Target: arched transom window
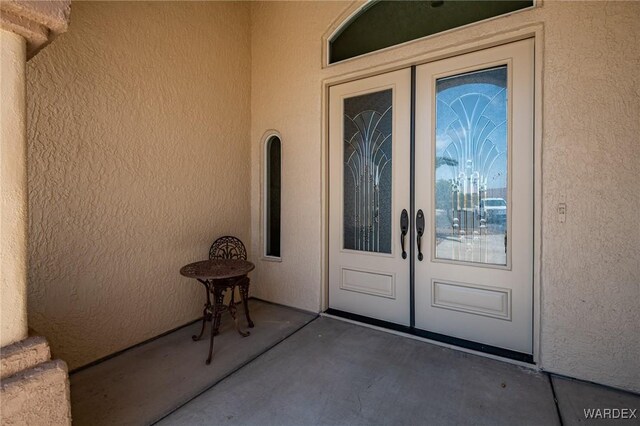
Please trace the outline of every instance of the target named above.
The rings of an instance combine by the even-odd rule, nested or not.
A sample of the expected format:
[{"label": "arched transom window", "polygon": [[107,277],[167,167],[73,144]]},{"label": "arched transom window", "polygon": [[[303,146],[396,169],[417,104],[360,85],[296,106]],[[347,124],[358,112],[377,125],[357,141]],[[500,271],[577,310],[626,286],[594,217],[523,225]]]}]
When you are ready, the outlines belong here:
[{"label": "arched transom window", "polygon": [[472,0],[408,1],[386,1],[374,0],[365,5],[360,11],[343,24],[329,40],[329,64],[334,63],[392,46],[476,22],[534,6],[534,0]]}]

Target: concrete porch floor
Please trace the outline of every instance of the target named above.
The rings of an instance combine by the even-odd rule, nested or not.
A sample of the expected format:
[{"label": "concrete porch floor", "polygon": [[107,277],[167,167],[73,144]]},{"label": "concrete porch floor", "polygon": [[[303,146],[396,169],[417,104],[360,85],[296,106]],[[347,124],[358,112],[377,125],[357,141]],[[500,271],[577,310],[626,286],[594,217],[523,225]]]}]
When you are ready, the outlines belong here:
[{"label": "concrete porch floor", "polygon": [[[250,336],[243,338],[235,330],[228,314],[223,315],[219,335],[215,337],[213,363],[208,366],[204,364],[208,352],[210,324],[207,324],[203,338],[195,343],[190,337],[200,332],[201,322],[198,321],[159,338],[125,351],[119,355],[91,367],[70,374],[72,415],[74,425],[138,425],[151,424],[203,392],[220,380],[275,345],[315,318],[312,314],[251,299],[250,304],[251,315],[255,324]],[[240,308],[241,326],[245,329],[244,312]]]},{"label": "concrete porch floor", "polygon": [[[640,396],[586,383],[541,373],[525,368],[326,317],[316,318],[292,309],[251,300],[257,328],[243,340],[230,329],[223,332],[215,347],[219,349],[211,367],[204,366],[205,346],[186,341],[197,325],[186,327],[106,362],[72,375],[72,402],[75,424],[148,424],[158,420],[161,425],[322,425],[345,424],[442,425],[457,424],[504,425],[608,424],[602,421],[585,420],[584,408],[640,408]],[[621,424],[640,424],[637,418]]]}]

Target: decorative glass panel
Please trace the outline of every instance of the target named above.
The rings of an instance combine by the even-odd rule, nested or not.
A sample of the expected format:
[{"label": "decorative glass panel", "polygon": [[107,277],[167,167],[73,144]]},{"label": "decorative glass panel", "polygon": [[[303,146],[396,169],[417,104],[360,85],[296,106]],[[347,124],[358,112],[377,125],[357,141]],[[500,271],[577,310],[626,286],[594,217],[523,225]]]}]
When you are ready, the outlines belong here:
[{"label": "decorative glass panel", "polygon": [[384,253],[391,253],[392,147],[392,89],[344,99],[344,219],[344,249]]},{"label": "decorative glass panel", "polygon": [[508,121],[507,66],[494,68],[438,79],[436,83],[435,211],[434,216],[436,243],[436,258],[501,265],[506,265],[507,256],[508,160]]}]

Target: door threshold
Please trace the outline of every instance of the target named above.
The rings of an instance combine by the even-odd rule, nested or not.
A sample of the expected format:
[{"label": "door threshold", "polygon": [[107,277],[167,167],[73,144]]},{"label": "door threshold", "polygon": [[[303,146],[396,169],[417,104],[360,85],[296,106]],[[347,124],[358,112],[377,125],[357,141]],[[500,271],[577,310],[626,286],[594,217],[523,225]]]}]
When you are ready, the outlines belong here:
[{"label": "door threshold", "polygon": [[488,357],[504,361],[508,360],[513,363],[531,368],[535,364],[532,355],[497,347],[441,334],[418,329],[356,314],[330,308],[321,315],[350,322],[369,326],[376,329],[389,332],[407,337],[413,338],[453,349]]}]

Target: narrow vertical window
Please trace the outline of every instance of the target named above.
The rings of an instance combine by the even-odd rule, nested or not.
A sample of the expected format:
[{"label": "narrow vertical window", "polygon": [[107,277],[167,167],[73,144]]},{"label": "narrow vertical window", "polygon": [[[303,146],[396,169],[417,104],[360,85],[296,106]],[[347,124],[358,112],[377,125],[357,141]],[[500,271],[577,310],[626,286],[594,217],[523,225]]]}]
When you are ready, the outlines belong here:
[{"label": "narrow vertical window", "polygon": [[281,142],[278,136],[273,135],[268,138],[266,142],[265,158],[266,166],[265,193],[265,255],[269,257],[281,257],[281,241],[280,237],[281,233]]}]

